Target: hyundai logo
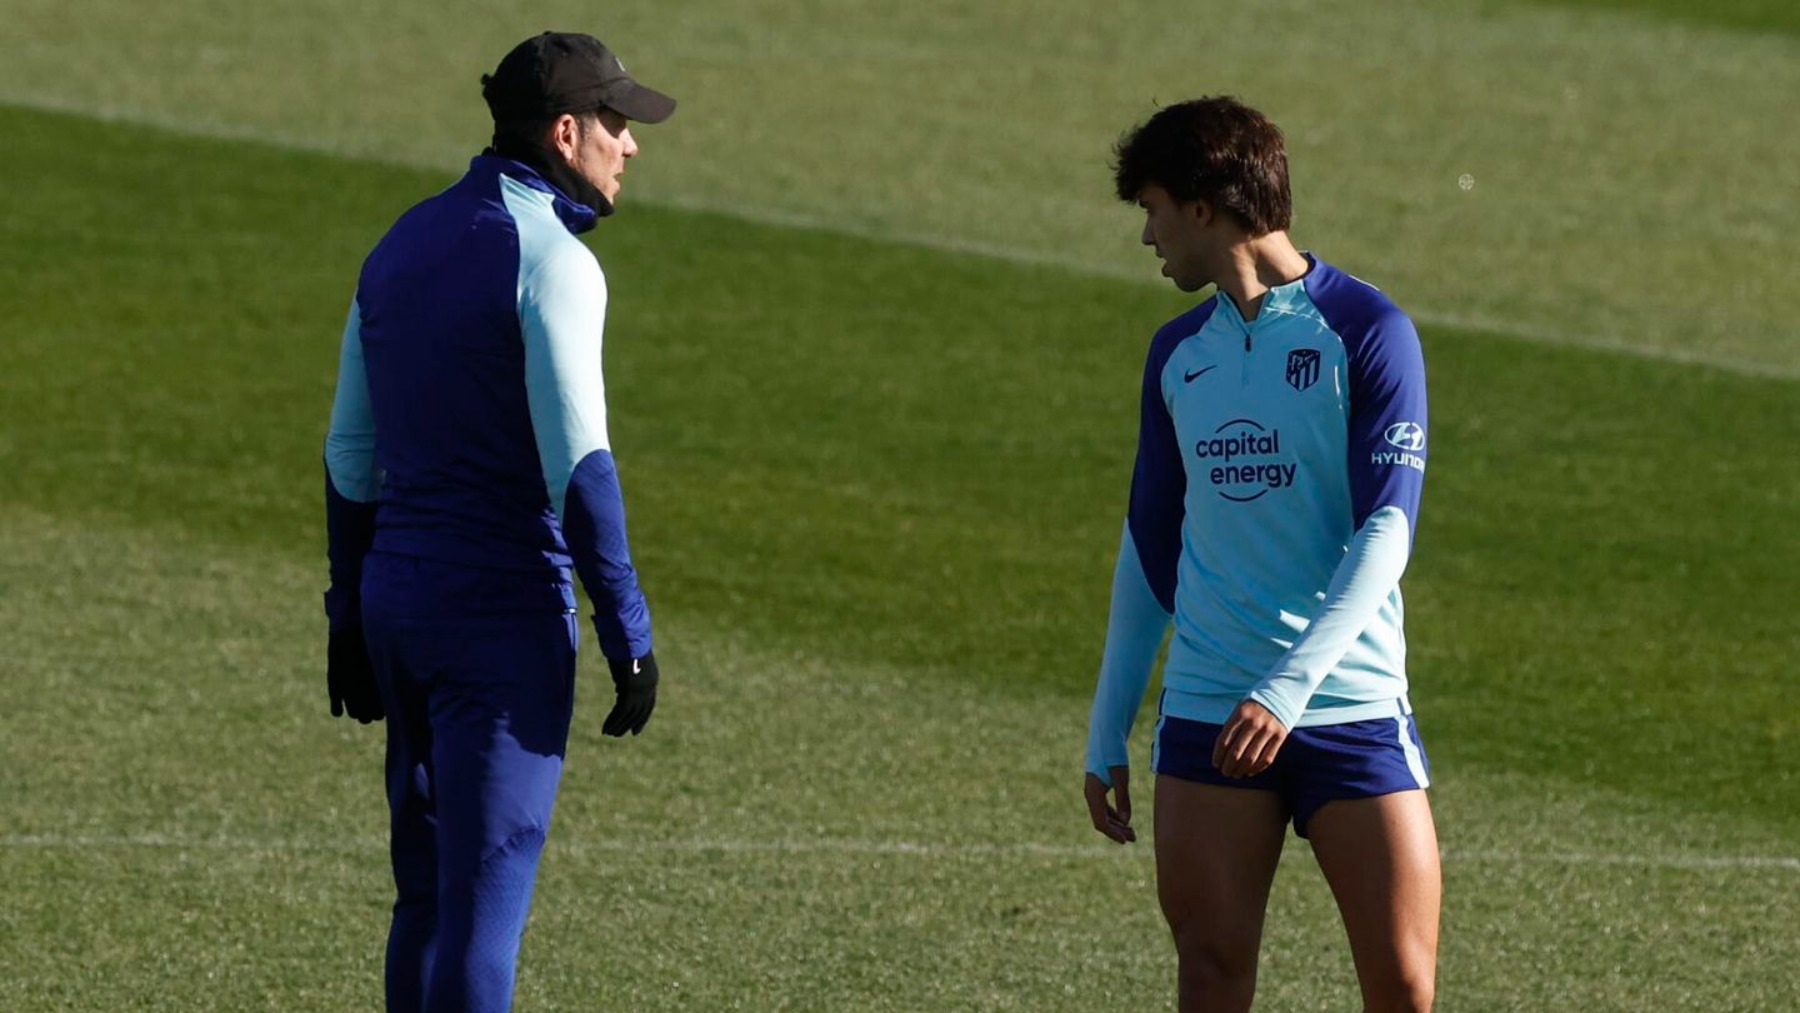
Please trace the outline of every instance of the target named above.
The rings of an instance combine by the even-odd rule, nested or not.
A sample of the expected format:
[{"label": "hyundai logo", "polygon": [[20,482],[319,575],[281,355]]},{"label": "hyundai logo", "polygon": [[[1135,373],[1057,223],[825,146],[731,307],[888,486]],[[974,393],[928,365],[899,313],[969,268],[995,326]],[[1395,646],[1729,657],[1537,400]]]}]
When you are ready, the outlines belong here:
[{"label": "hyundai logo", "polygon": [[1423,450],[1426,440],[1424,428],[1414,422],[1404,421],[1389,426],[1385,432],[1385,438],[1388,443],[1402,450],[1414,452]]}]

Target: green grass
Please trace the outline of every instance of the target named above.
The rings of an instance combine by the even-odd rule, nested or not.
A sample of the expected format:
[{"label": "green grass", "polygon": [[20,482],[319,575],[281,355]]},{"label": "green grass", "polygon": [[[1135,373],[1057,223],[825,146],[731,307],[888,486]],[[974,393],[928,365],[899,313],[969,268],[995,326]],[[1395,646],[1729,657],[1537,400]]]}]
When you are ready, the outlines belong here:
[{"label": "green grass", "polygon": [[[1800,917],[1792,907],[1800,824],[1790,663],[1798,647],[1797,290],[1790,282],[1800,151],[1787,122],[1800,54],[1788,5],[1619,2],[1189,5],[1116,4],[1103,20],[1077,5],[707,3],[525,6],[169,3],[151,20],[120,0],[9,0],[0,99],[123,122],[0,110],[7,207],[0,228],[0,1009],[344,1009],[375,1006],[384,910],[377,734],[323,717],[318,450],[354,264],[393,216],[456,171],[484,127],[472,79],[519,36],[550,25],[594,28],[684,108],[644,134],[623,214],[595,234],[614,292],[609,384],[634,528],[671,684],[650,736],[623,745],[597,736],[605,683],[589,656],[569,775],[524,958],[520,1009],[1082,1010],[1165,1006],[1173,963],[1154,909],[1148,854],[1101,847],[1079,814],[1076,769],[1129,459],[1136,374],[1150,328],[1183,304],[1153,284],[1128,211],[1107,201],[1106,142],[1157,100],[1230,89],[1276,114],[1293,147],[1302,242],[1384,286],[1423,320],[1434,395],[1434,470],[1407,590],[1413,665],[1448,864],[1441,1010],[1800,1008]],[[1272,1010],[1352,1008],[1354,983],[1322,882],[1294,841],[1273,904],[1261,995]],[[133,121],[281,145],[207,143],[129,125]]]},{"label": "green grass", "polygon": [[[597,737],[605,685],[589,657],[570,770],[526,955],[520,1009],[1086,1009],[1166,1003],[1172,963],[1154,909],[1147,854],[1102,848],[1078,811],[1079,752],[1129,463],[1136,378],[1149,332],[1182,304],[1160,289],[1057,269],[639,205],[595,233],[614,294],[607,363],[621,466],[671,686],[650,735],[623,745]],[[354,264],[392,217],[447,176],[115,125],[96,146],[89,119],[0,110],[13,155],[0,168],[13,207],[0,223],[0,296],[9,307],[0,406],[0,648],[9,702],[0,716],[0,1009],[346,1009],[374,1004],[384,909],[377,734],[323,716],[318,452]],[[1799,1004],[1800,918],[1791,906],[1800,812],[1787,667],[1800,640],[1794,618],[1797,404],[1793,382],[1427,327],[1436,462],[1407,589],[1414,672],[1449,861],[1442,1009],[1777,1009]],[[1263,982],[1269,1009],[1345,1008],[1355,989],[1326,892],[1296,841],[1275,900]]]},{"label": "green grass", "polygon": [[[1066,693],[1021,698],[893,667],[799,657],[775,645],[750,645],[679,618],[664,625],[674,683],[650,735],[624,744],[597,736],[606,701],[591,689],[579,705],[571,763],[524,960],[520,1009],[1080,1010],[1155,1007],[1166,999],[1171,965],[1152,901],[1147,852],[1100,845],[1078,816],[1072,770],[1082,702]],[[317,677],[322,652],[309,609],[317,568],[282,552],[227,551],[203,535],[161,537],[11,508],[0,544],[6,582],[35,592],[0,597],[0,628],[37,634],[5,644],[21,705],[6,713],[7,835],[0,852],[0,1005],[7,1009],[341,1010],[375,1005],[384,890],[378,732],[324,718]],[[1800,999],[1784,971],[1800,955],[1789,868],[1707,867],[1708,856],[1771,853],[1784,839],[1745,820],[1694,819],[1667,805],[1584,786],[1572,793],[1462,765],[1436,793],[1449,859],[1443,1009],[1775,1009]],[[1273,1010],[1347,1008],[1354,986],[1324,885],[1295,841],[1273,901],[1264,992]]]},{"label": "green grass", "polygon": [[1800,290],[1787,276],[1800,226],[1800,131],[1786,129],[1800,85],[1800,37],[1696,28],[1687,21],[1753,10],[1748,3],[1695,5],[1684,21],[1524,2],[1413,0],[1351,5],[1317,0],[1090,5],[1013,0],[895,4],[729,0],[679,4],[626,0],[598,9],[574,0],[369,4],[340,0],[274,5],[178,0],[146,19],[132,0],[6,0],[7,22],[19,39],[0,63],[0,99],[451,170],[460,167],[487,131],[475,78],[521,37],[550,25],[590,28],[615,43],[635,71],[683,100],[676,118],[640,133],[645,152],[627,179],[627,198],[1057,263],[1113,277],[1154,280],[1128,210],[1109,199],[1107,145],[1157,102],[1228,90],[1269,111],[1288,132],[1297,186],[1298,239],[1361,267],[1426,321],[1568,344],[1605,345],[1800,376]]},{"label": "green grass", "polygon": [[[1087,689],[1135,435],[1132,400],[1147,334],[1181,303],[1147,288],[822,234],[788,232],[707,215],[637,208],[598,233],[617,303],[609,352],[624,474],[644,567],[658,606],[829,657],[918,666],[1023,692]],[[1773,761],[1797,732],[1778,672],[1800,629],[1785,611],[1747,606],[1800,593],[1791,543],[1750,535],[1793,527],[1800,473],[1769,464],[1794,457],[1800,421],[1793,385],[1577,350],[1521,353],[1515,343],[1429,328],[1438,456],[1409,585],[1417,655],[1448,678],[1420,680],[1477,760],[1551,774],[1567,763],[1481,729],[1494,715],[1541,703],[1546,737],[1579,740],[1599,726],[1633,731],[1583,750],[1607,781],[1800,824],[1793,776]],[[71,171],[51,185],[15,169],[14,188],[48,187],[5,254],[34,298],[16,312],[24,367],[8,378],[17,502],[63,515],[180,525],[243,545],[290,551],[319,545],[317,458],[341,312],[360,253],[408,200],[441,184],[440,178],[255,148],[204,148],[141,130],[122,131],[132,164],[67,156],[67,120],[16,112],[11,136],[31,139],[20,165],[61,163]],[[132,238],[105,251],[112,205],[81,206],[74,188],[99,181],[136,214]],[[1756,762],[1773,768],[1767,777],[1731,778]]]},{"label": "green grass", "polygon": [[1562,7],[1599,9],[1650,15],[1688,24],[1756,32],[1774,32],[1800,34],[1800,8],[1786,0],[1714,0],[1703,5],[1674,0],[1542,0]]}]

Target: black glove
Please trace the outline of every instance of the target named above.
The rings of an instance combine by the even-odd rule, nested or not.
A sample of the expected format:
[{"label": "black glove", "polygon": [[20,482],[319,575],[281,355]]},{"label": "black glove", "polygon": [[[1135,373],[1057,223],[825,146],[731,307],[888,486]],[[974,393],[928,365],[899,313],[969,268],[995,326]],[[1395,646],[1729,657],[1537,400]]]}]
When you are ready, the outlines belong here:
[{"label": "black glove", "polygon": [[331,632],[328,644],[328,686],[332,716],[337,717],[346,714],[364,724],[384,719],[385,713],[362,631],[357,628]]},{"label": "black glove", "polygon": [[643,730],[655,707],[659,677],[654,655],[650,652],[640,658],[623,660],[607,659],[617,694],[616,704],[603,723],[602,731],[605,736],[622,737],[628,732],[635,736]]}]

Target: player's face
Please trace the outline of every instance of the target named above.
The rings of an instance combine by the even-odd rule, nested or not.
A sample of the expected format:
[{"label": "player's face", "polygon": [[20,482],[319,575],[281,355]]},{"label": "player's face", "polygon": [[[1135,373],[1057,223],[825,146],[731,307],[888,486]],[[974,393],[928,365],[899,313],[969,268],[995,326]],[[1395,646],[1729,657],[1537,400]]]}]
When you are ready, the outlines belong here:
[{"label": "player's face", "polygon": [[1209,253],[1212,238],[1208,227],[1212,219],[1211,210],[1203,201],[1178,202],[1160,184],[1148,184],[1139,192],[1137,203],[1146,215],[1141,238],[1142,243],[1153,248],[1163,263],[1162,272],[1184,292],[1196,291],[1213,281]]},{"label": "player's face", "polygon": [[636,155],[639,149],[630,131],[625,117],[609,109],[602,109],[597,113],[598,126],[591,118],[577,131],[573,167],[610,202],[615,202],[620,189],[626,160]]}]

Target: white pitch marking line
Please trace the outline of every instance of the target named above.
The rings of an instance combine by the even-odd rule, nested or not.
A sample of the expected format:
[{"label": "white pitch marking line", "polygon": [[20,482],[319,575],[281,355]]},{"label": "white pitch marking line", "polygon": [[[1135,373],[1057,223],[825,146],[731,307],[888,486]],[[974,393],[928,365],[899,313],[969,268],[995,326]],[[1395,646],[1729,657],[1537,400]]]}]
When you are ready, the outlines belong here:
[{"label": "white pitch marking line", "polygon": [[[1106,845],[1082,846],[1023,842],[1015,844],[950,843],[832,838],[790,840],[716,839],[559,839],[551,837],[550,849],[576,853],[662,852],[800,855],[811,854],[889,855],[935,858],[1039,857],[1058,858],[1104,858],[1141,852],[1148,858],[1148,849],[1122,849]],[[271,840],[212,837],[183,838],[159,834],[121,835],[24,834],[0,836],[0,848],[69,850],[115,848],[300,852],[384,851],[387,842],[378,838],[347,838],[335,841]],[[1743,855],[1591,853],[1587,852],[1527,852],[1449,849],[1442,856],[1449,863],[1614,866],[1692,870],[1772,870],[1800,873],[1800,857]]]},{"label": "white pitch marking line", "polygon": [[[745,222],[987,258],[1015,264],[1050,267],[1085,276],[1144,283],[1155,281],[1147,272],[1102,269],[1078,261],[950,237],[844,226],[803,212],[757,211],[683,198],[644,202],[666,208],[714,214]],[[1477,331],[1501,338],[1699,366],[1745,376],[1786,380],[1800,379],[1800,370],[1751,360],[1677,349],[1640,347],[1615,338],[1585,336],[1422,307],[1409,311],[1418,323]],[[413,169],[454,170],[454,166],[381,157],[348,147],[222,123],[193,124],[162,115],[133,112],[110,106],[94,108],[56,97],[0,95],[0,102],[27,109],[78,115],[104,122],[131,123],[190,137],[253,142],[285,150],[327,155],[363,163]]]},{"label": "white pitch marking line", "polygon": [[1800,872],[1800,858],[1773,856],[1671,854],[1662,856],[1594,853],[1531,853],[1449,850],[1442,855],[1446,861],[1492,864],[1603,865],[1698,870],[1721,869],[1769,869]]}]

